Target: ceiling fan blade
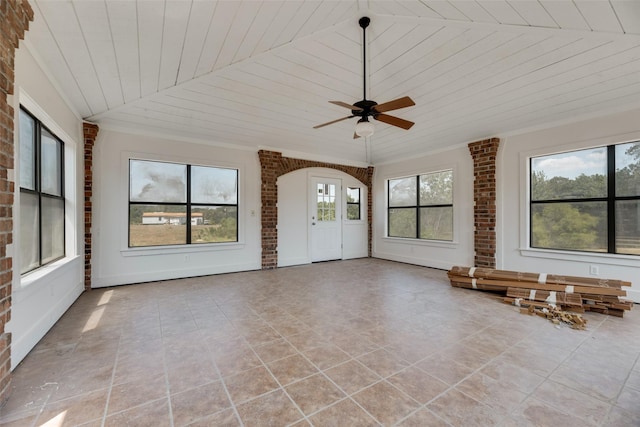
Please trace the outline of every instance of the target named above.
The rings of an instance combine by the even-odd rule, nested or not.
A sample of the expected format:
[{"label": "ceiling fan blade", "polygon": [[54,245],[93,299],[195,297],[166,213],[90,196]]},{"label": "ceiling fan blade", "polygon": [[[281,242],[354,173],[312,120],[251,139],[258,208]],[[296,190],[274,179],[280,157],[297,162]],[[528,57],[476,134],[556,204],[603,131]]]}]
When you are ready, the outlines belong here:
[{"label": "ceiling fan blade", "polygon": [[402,128],[406,130],[410,129],[414,124],[414,122],[408,121],[397,117],[384,114],[377,114],[373,116],[377,120],[398,127]]},{"label": "ceiling fan blade", "polygon": [[344,102],[338,101],[328,101],[331,103],[335,105],[341,106],[348,109],[358,111],[362,111],[362,108],[358,107],[354,105],[348,104]]},{"label": "ceiling fan blade", "polygon": [[355,117],[355,116],[351,115],[353,116],[349,116],[338,119],[328,122],[314,126],[313,128],[316,129],[329,125],[345,120]]},{"label": "ceiling fan blade", "polygon": [[410,97],[406,96],[401,98],[377,105],[373,108],[377,112],[381,113],[394,110],[412,106],[416,104]]}]

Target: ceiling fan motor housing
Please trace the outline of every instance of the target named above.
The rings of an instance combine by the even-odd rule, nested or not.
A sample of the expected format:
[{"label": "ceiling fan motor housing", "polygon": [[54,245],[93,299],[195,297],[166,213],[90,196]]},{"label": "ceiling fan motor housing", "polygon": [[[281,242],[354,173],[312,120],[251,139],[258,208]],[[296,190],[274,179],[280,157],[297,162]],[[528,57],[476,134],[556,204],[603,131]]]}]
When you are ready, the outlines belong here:
[{"label": "ceiling fan motor housing", "polygon": [[372,109],[377,105],[377,102],[365,99],[357,102],[352,105],[361,109],[359,110],[351,110],[353,116],[358,116],[362,117],[375,116],[377,113]]}]

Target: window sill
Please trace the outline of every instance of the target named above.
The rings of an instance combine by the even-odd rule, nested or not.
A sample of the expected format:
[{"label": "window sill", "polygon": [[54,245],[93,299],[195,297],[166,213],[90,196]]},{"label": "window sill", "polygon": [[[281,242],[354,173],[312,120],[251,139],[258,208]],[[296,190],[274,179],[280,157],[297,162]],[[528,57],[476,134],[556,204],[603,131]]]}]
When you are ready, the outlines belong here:
[{"label": "window sill", "polygon": [[630,267],[637,267],[640,260],[640,257],[633,255],[629,255],[601,253],[589,253],[583,252],[579,253],[557,250],[542,249],[524,248],[520,248],[520,254],[526,257],[530,257],[568,261],[585,262],[596,262],[601,264]]},{"label": "window sill", "polygon": [[45,278],[48,280],[52,280],[66,271],[68,265],[72,263],[72,262],[80,257],[76,256],[73,256],[71,257],[66,257],[27,273],[20,277],[20,287],[25,288]]},{"label": "window sill", "polygon": [[388,237],[384,237],[383,240],[390,243],[399,244],[407,244],[425,246],[445,248],[456,248],[460,243],[456,241],[442,241],[436,240],[416,239],[410,238]]},{"label": "window sill", "polygon": [[149,256],[179,254],[218,251],[239,250],[244,248],[245,244],[241,242],[231,242],[229,243],[203,244],[187,245],[163,246],[150,247],[130,248],[122,249],[120,252],[122,256],[126,257]]}]

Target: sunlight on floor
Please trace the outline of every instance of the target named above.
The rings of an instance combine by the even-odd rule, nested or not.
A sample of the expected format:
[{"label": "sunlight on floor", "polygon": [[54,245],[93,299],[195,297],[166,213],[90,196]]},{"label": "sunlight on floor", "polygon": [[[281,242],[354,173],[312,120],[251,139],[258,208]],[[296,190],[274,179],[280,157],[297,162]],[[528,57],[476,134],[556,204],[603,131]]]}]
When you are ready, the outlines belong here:
[{"label": "sunlight on floor", "polygon": [[43,424],[41,424],[41,427],[59,427],[63,425],[67,411],[64,411],[59,414],[53,418]]},{"label": "sunlight on floor", "polygon": [[114,291],[112,290],[111,290],[104,292],[104,293],[101,297],[97,305],[97,306],[101,306],[106,304],[109,303]]},{"label": "sunlight on floor", "polygon": [[98,308],[91,314],[84,327],[82,331],[83,333],[94,329],[97,327],[104,313],[105,305],[108,304],[112,297],[114,290],[110,290],[105,292],[104,292],[97,304]]},{"label": "sunlight on floor", "polygon": [[101,319],[105,309],[105,307],[100,307],[93,311],[86,323],[82,331],[83,333],[94,329],[97,327]]}]

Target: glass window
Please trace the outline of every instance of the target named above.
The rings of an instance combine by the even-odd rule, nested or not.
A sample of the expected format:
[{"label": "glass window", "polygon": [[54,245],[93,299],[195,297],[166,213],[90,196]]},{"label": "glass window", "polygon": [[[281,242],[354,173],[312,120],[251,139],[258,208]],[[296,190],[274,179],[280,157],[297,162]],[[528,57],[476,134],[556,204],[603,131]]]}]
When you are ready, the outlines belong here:
[{"label": "glass window", "polygon": [[628,143],[531,158],[531,210],[531,247],[539,248],[640,255],[640,213],[637,208],[640,198],[640,142]]},{"label": "glass window", "polygon": [[447,170],[410,177],[388,180],[388,237],[397,237],[453,241],[453,170]]},{"label": "glass window", "polygon": [[361,215],[360,188],[347,187],[347,220],[361,220]]},{"label": "glass window", "polygon": [[130,160],[130,202],[137,202],[187,203],[187,166],[179,164],[136,160]]},{"label": "glass window", "polygon": [[417,177],[408,177],[410,178],[393,179],[389,180],[388,187],[389,191],[388,192],[389,207],[414,206],[417,204]]},{"label": "glass window", "polygon": [[333,184],[329,184],[317,183],[317,221],[336,221],[336,208],[335,204],[336,190],[336,186]]},{"label": "glass window", "polygon": [[20,172],[20,272],[25,273],[64,257],[65,253],[65,231],[64,227],[65,211],[63,170],[64,158],[64,148],[63,143],[26,110],[21,108],[19,115],[20,125],[20,151],[19,156]]},{"label": "glass window", "polygon": [[20,130],[20,187],[31,190],[36,190],[36,144],[35,140],[36,134],[36,124],[35,119],[28,114],[22,108],[19,114]]},{"label": "glass window", "polygon": [[207,243],[234,242],[238,241],[238,189],[238,170],[132,159],[130,163],[129,230],[129,247],[135,247]]}]

